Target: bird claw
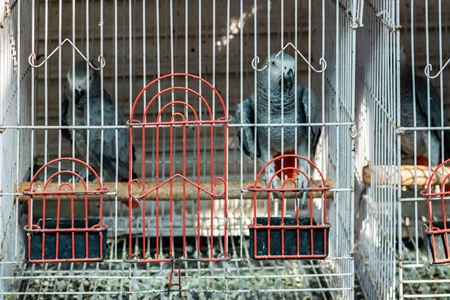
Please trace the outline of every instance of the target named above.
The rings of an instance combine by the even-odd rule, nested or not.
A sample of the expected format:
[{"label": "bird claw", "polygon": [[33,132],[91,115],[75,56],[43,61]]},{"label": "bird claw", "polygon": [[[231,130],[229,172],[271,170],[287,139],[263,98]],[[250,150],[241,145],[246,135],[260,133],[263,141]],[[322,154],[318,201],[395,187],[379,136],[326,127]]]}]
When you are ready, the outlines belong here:
[{"label": "bird claw", "polygon": [[[308,182],[306,178],[301,174],[300,173],[297,177],[297,187],[300,189],[304,189],[308,188]],[[310,193],[306,191],[302,191],[297,193],[297,197],[301,198],[301,209],[303,209],[305,207],[307,195]]]},{"label": "bird claw", "polygon": [[281,197],[279,192],[277,192],[273,191],[269,193],[270,195],[271,204],[274,204],[276,200],[276,199],[280,199]]}]

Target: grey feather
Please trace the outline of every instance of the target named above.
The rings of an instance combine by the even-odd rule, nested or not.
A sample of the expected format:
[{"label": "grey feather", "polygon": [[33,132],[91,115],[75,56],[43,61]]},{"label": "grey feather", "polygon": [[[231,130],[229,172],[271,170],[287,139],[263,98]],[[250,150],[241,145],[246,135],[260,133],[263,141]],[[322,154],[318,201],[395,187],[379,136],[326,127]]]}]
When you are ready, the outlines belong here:
[{"label": "grey feather", "polygon": [[[315,93],[304,86],[296,85],[295,80],[296,65],[294,58],[287,54],[272,54],[269,59],[265,61],[266,68],[258,73],[256,94],[252,94],[240,104],[238,104],[236,111],[236,120],[245,124],[271,124],[275,126],[265,126],[243,127],[241,137],[241,128],[237,129],[240,146],[242,139],[243,152],[251,158],[260,157],[263,164],[271,160],[275,154],[282,151],[282,146],[284,152],[297,150],[297,154],[313,159],[321,132],[318,126],[311,126],[310,137],[308,133],[308,126],[278,126],[283,123],[312,123],[317,122],[317,106]],[[267,138],[270,130],[270,140]],[[241,121],[241,108],[243,117]],[[256,137],[256,149],[254,147]]]},{"label": "grey feather", "polygon": [[[67,74],[67,83],[62,104],[62,110],[61,123],[64,125],[72,125],[83,126],[88,125],[97,126],[102,125],[102,100],[103,102],[103,125],[116,125],[115,120],[115,106],[109,94],[103,89],[103,100],[100,79],[100,72],[89,67],[85,60],[75,62],[75,77],[71,68]],[[101,133],[101,129],[78,129],[70,130],[62,129],[62,136],[75,143],[75,148],[79,158],[85,161],[87,160],[87,146],[89,143],[89,164],[100,174],[101,147],[103,144],[103,181],[114,181],[116,173],[116,133],[115,129],[104,129],[102,138]],[[118,180],[127,179],[129,166],[128,160],[129,154],[129,132],[127,128],[118,129],[117,140],[118,148],[117,152],[118,156]],[[117,111],[117,125],[126,125],[125,119],[121,111]],[[135,161],[134,146],[131,152]],[[88,87],[88,79],[89,81],[89,97],[87,91]],[[73,107],[75,112],[75,118],[73,115]],[[134,178],[138,176],[133,173]],[[88,102],[89,104],[89,115],[88,112]]]},{"label": "grey feather", "polygon": [[[404,49],[402,49],[401,56],[401,67],[400,71],[401,79],[401,126],[406,127],[434,127],[447,126],[447,118],[444,112],[442,123],[441,120],[441,112],[438,94],[430,82],[429,99],[427,93],[427,80],[423,77],[415,74],[414,78],[415,88],[415,100],[416,106],[415,123],[414,125],[413,94],[413,78],[411,66],[408,62]],[[416,148],[416,156],[428,157],[431,153],[431,164],[434,166],[438,164],[439,160],[443,160],[450,157],[450,131],[445,130],[442,138],[441,131],[433,130],[430,135],[430,147],[428,147],[428,132],[421,130],[416,132],[416,143],[414,143],[414,131],[406,130],[402,137],[402,155],[404,160],[413,158],[414,154],[414,145]],[[441,142],[444,142],[444,159],[441,156]],[[428,113],[430,117],[430,122],[428,125]],[[428,102],[430,107],[428,112]]]},{"label": "grey feather", "polygon": [[[256,157],[260,158],[260,153],[257,148],[256,153],[254,144],[255,138],[255,126],[243,126],[242,129],[243,138],[241,138],[241,130],[239,129],[237,130],[237,134],[239,142],[243,141],[242,142],[242,150],[248,157],[252,158]],[[248,125],[254,124],[255,120],[254,113],[254,103],[253,94],[246,99],[242,103],[243,108],[241,111],[241,104],[238,104],[236,110],[236,123]],[[241,118],[241,113],[242,111],[242,121]],[[238,145],[241,146],[241,144]]]}]

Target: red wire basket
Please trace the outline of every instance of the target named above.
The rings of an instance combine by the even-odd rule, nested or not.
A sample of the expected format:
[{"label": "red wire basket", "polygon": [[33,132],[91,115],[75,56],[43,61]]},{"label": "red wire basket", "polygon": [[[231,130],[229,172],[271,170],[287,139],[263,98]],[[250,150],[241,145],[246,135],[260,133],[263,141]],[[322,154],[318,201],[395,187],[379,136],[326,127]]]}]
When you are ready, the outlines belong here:
[{"label": "red wire basket", "polygon": [[[329,188],[326,184],[323,175],[313,162],[306,158],[295,154],[286,154],[274,158],[261,169],[256,178],[254,185],[248,187],[249,191],[254,192],[254,199],[253,203],[254,211],[253,223],[249,225],[250,233],[250,254],[253,259],[325,259],[328,254],[328,236],[331,225],[327,220],[326,209],[326,193]],[[280,188],[262,187],[258,186],[258,182],[271,163],[281,166],[269,180],[269,185],[279,177],[281,182]],[[303,160],[310,165],[312,170],[316,170],[320,176],[322,183],[319,187],[311,187],[311,179],[305,172],[299,168],[299,160]],[[313,192],[321,192],[321,221],[316,221],[313,217]],[[277,193],[281,199],[281,216],[273,216],[272,211],[273,207],[270,193]],[[305,176],[308,182],[309,188],[298,190],[296,180],[282,175],[287,173],[294,174],[298,176]],[[306,193],[309,209],[307,216],[301,216],[300,197],[300,192]],[[294,216],[287,216],[285,208],[289,201],[294,201]],[[259,201],[256,194],[261,192],[267,192],[267,198]],[[266,202],[261,205],[266,208],[262,211],[258,209],[260,201]],[[286,162],[293,160],[297,161],[293,167]],[[287,195],[295,195],[289,199]]]},{"label": "red wire basket", "polygon": [[[23,194],[27,195],[28,212],[27,223],[25,227],[27,243],[26,260],[33,263],[52,262],[85,262],[100,261],[104,259],[106,251],[107,227],[103,222],[103,196],[108,190],[102,186],[102,182],[94,169],[82,161],[74,158],[60,158],[48,162],[38,170],[32,179],[28,188],[24,189]],[[71,170],[60,169],[56,173],[50,174],[45,182],[37,182],[37,178],[50,165],[63,163],[61,162],[70,162],[78,164],[90,170],[97,181],[87,184],[80,175]],[[74,178],[77,182],[61,182],[63,178],[68,176]],[[57,182],[56,188],[50,188],[52,182]],[[95,212],[89,209],[95,205]]]},{"label": "red wire basket", "polygon": [[[427,200],[429,222],[426,226],[424,233],[425,233],[428,252],[428,258],[430,263],[435,264],[442,264],[450,262],[450,249],[449,245],[450,223],[447,219],[447,215],[446,211],[445,202],[449,199],[450,191],[447,191],[448,187],[448,179],[450,174],[445,171],[444,166],[450,162],[450,158],[437,166],[428,179],[427,188],[421,191],[422,195],[426,196]],[[441,178],[440,191],[436,192],[434,191],[433,180],[435,176]],[[439,213],[433,212],[433,200],[437,200],[440,201]],[[441,215],[443,220],[433,220],[433,215]]]}]

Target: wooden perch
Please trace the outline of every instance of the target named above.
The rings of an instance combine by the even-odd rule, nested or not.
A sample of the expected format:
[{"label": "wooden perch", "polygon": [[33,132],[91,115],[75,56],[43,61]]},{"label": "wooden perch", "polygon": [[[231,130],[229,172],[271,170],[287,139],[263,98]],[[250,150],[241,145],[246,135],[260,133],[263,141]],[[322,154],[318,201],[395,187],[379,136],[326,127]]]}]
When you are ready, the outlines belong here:
[{"label": "wooden perch", "polygon": [[[128,182],[122,182],[118,183],[118,190],[116,191],[114,182],[105,182],[103,186],[108,188],[109,192],[103,195],[103,201],[114,201],[116,193],[119,201],[128,200]],[[238,181],[228,181],[228,199],[240,199],[241,195],[241,183]],[[172,198],[177,201],[183,199],[183,182],[177,181],[172,183]],[[198,189],[186,182],[185,187],[186,200],[196,200],[198,197]],[[170,184],[168,183],[158,189],[159,201],[168,201],[170,198]],[[84,201],[84,197],[83,190],[78,188],[82,185],[74,183],[75,194],[74,201]],[[31,184],[28,182],[23,182],[18,184],[16,191],[21,194]],[[50,182],[46,191],[58,191],[58,183]],[[140,189],[134,183],[132,189],[134,195],[140,195],[144,192]],[[253,199],[253,192],[242,192],[243,199]],[[210,196],[206,193],[200,191],[200,200],[210,200]],[[33,186],[36,191],[43,187],[44,182],[35,182]],[[245,190],[250,186],[254,184],[254,181],[244,181],[242,185]],[[220,182],[213,192],[220,194],[224,188]],[[156,200],[156,191],[147,195],[146,200]],[[155,182],[150,182],[145,185],[147,191],[155,187]],[[54,201],[58,200],[57,195],[47,195],[47,200]],[[202,182],[201,187],[210,191],[210,184],[207,182]],[[258,199],[267,198],[267,193],[261,192],[257,194]],[[313,187],[318,187],[322,182],[318,180],[312,180]],[[18,197],[19,201],[27,201],[27,195],[23,194]],[[99,195],[89,195],[89,200],[95,200],[99,199]],[[43,197],[39,195],[34,195],[32,200],[42,200]],[[326,181],[326,184],[331,188],[335,187],[332,181]],[[333,198],[333,192],[327,190],[327,198]],[[70,200],[68,195],[61,195],[61,200]],[[90,188],[94,189],[99,186],[95,183],[90,183]],[[320,197],[322,193],[314,192],[313,197]],[[258,186],[265,187],[265,181],[260,181]],[[286,197],[293,197],[293,193],[286,193]]]},{"label": "wooden perch", "polygon": [[[418,186],[423,186],[427,185],[429,178],[436,167],[431,167],[431,173],[428,169],[428,166],[416,165],[418,166],[410,165],[403,165],[400,170],[401,184],[403,186],[413,186],[415,179]],[[377,174],[376,183],[379,184],[385,184],[398,185],[398,166],[372,166],[373,171]],[[450,173],[450,167],[444,167],[435,174],[432,180],[432,185],[440,185],[442,182],[442,178]],[[363,169],[363,183],[366,185],[371,185],[371,172],[370,168],[367,164]]]}]

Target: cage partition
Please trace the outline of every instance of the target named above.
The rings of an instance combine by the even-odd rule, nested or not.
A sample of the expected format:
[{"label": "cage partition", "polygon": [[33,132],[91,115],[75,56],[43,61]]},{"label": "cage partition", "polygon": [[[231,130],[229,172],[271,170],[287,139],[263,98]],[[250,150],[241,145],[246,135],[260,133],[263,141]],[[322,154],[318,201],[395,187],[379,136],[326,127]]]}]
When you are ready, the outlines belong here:
[{"label": "cage partition", "polygon": [[[250,230],[250,256],[255,259],[322,259],[328,256],[328,234],[331,223],[327,222],[326,209],[326,195],[328,187],[322,174],[313,162],[306,158],[295,154],[285,154],[274,158],[265,165],[258,174],[254,184],[247,189],[254,192],[253,211],[253,223],[248,226]],[[307,174],[307,170],[299,169],[301,159],[320,175],[322,185],[314,188],[311,183],[311,176]],[[268,187],[259,187],[257,182],[271,164],[275,165],[275,173],[268,181]],[[321,192],[320,200],[321,204],[317,206],[322,209],[319,221],[313,217],[313,192]],[[278,194],[281,199],[281,216],[274,216],[272,206],[273,198],[270,193]],[[298,188],[295,176],[304,176],[308,183],[308,188]],[[295,216],[286,216],[286,203],[293,200]],[[256,209],[259,201],[264,201],[268,210],[262,213]],[[257,192],[267,192],[267,197],[263,200],[258,200],[256,196]],[[280,182],[279,188],[273,188],[272,183],[279,178]],[[294,198],[287,198],[286,193],[295,194]],[[303,204],[307,204],[307,210],[302,213]],[[306,199],[306,203],[302,203]]]},{"label": "cage partition", "polygon": [[[106,253],[107,226],[103,222],[103,208],[102,197],[108,190],[102,186],[100,178],[92,167],[80,160],[73,158],[60,158],[48,162],[35,173],[28,188],[22,191],[28,197],[27,206],[27,225],[24,227],[27,241],[26,260],[33,263],[52,262],[86,262],[101,261]],[[97,182],[92,182],[88,185],[80,175],[72,170],[64,169],[59,165],[59,171],[49,175],[44,183],[36,180],[51,165],[56,165],[65,162],[72,162],[78,164],[83,168],[87,168],[93,175]],[[58,181],[57,189],[49,189],[51,181]],[[74,201],[75,195],[84,197],[84,201]],[[63,201],[61,196],[69,197],[70,201]],[[39,202],[34,202],[34,197],[42,198]],[[90,201],[90,196],[95,196],[95,201]],[[63,180],[71,177],[72,182]]]}]

